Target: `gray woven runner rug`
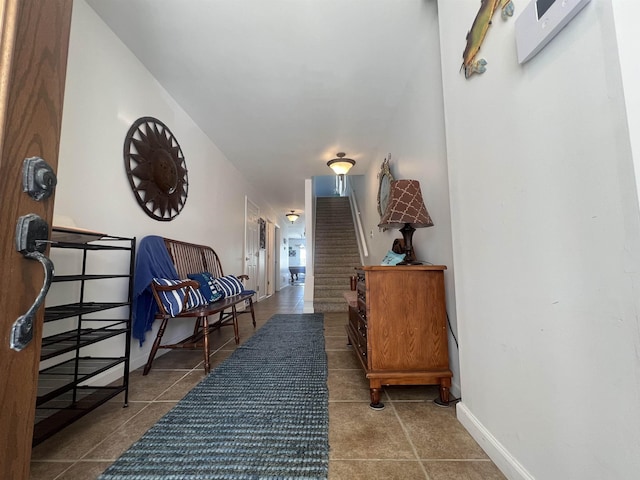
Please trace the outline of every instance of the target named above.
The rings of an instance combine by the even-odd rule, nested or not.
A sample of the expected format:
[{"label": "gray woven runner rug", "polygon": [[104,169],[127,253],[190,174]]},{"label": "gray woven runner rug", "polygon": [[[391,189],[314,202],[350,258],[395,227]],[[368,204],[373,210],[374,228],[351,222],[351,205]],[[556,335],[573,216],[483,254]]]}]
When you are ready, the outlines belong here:
[{"label": "gray woven runner rug", "polygon": [[274,316],[246,342],[206,377],[137,442],[133,445],[100,476],[100,480],[196,480],[235,479],[239,480],[278,479],[326,479],[328,468],[328,406],[327,371],[322,314],[283,314]]}]

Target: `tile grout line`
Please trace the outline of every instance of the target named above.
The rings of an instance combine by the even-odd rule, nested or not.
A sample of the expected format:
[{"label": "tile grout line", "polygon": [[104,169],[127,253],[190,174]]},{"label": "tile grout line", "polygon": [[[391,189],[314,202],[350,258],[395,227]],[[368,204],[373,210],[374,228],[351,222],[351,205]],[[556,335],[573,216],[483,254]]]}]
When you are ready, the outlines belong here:
[{"label": "tile grout line", "polygon": [[[459,464],[466,464],[476,462],[481,462],[481,464],[492,463],[491,458],[459,458],[455,459],[433,458],[422,459],[418,455],[418,449],[409,435],[411,422],[402,423],[397,406],[424,403],[424,400],[408,399],[391,399],[392,393],[384,389],[384,397],[394,412],[395,417],[402,429],[414,454],[414,459],[357,458],[333,458],[328,461],[344,462],[351,465],[366,461],[374,463],[389,462],[393,464],[392,469],[398,469],[402,462],[412,465],[411,469],[415,468],[415,461],[419,462],[419,469],[423,472],[425,480],[431,480],[426,467],[430,462],[435,463],[455,462]],[[113,434],[126,425],[153,404],[175,403],[177,400],[160,400],[161,396],[166,394],[180,382],[193,373],[202,370],[203,360],[201,360],[191,368],[170,368],[157,370],[183,374],[151,401],[133,400],[128,401],[132,404],[136,403],[141,410],[132,417],[121,423],[106,437],[111,438]],[[96,470],[96,466],[88,466],[93,464],[114,463],[111,459],[86,458],[89,453],[87,452],[79,459],[48,459],[35,460],[34,463],[65,464],[69,464],[64,470],[55,476],[52,480],[63,480],[73,473],[90,468]],[[327,340],[334,342],[339,338],[344,338],[344,334],[333,334],[338,326],[343,327],[343,322],[335,326],[336,320],[330,315],[345,312],[328,312],[324,314],[325,326],[325,345]],[[349,400],[328,400],[332,404],[360,403],[368,405],[369,401]],[[352,351],[348,348],[331,348],[326,351],[341,357],[340,352]],[[224,350],[232,341],[232,337],[212,352],[212,356]],[[349,368],[336,368],[330,370],[347,373],[362,370],[358,367]],[[264,321],[258,316],[256,329],[250,335],[247,330],[248,338],[263,325]],[[273,315],[280,313],[282,309],[288,310],[292,307],[288,305],[269,314],[267,320]],[[100,444],[92,446],[91,452],[104,443],[104,439]],[[329,329],[331,334],[327,336],[327,328]],[[147,392],[153,394],[153,389]],[[298,304],[305,304],[302,300]],[[302,312],[290,312],[294,313],[304,313]],[[458,467],[462,468],[472,468],[470,467]],[[420,437],[416,437],[417,442]],[[158,386],[162,388],[162,384]]]},{"label": "tile grout line", "polygon": [[385,389],[384,393],[407,439],[417,460],[426,480],[431,480],[431,478],[427,472],[426,468],[423,463],[418,454],[417,448],[412,440],[408,430],[397,411],[395,403],[391,398]]},{"label": "tile grout line", "polygon": [[[169,386],[162,391],[151,400],[147,401],[132,401],[129,403],[147,403],[147,405],[140,409],[141,410],[120,424],[101,441],[92,448],[86,452],[79,459],[69,460],[73,462],[69,468],[73,467],[76,463],[83,462],[87,463],[101,461],[99,460],[86,458],[91,452],[98,448],[118,431],[135,419],[151,405],[157,403],[178,403],[174,400],[168,400],[164,401],[158,399],[195,371],[201,368],[204,361],[201,361],[191,369],[163,369],[166,371],[182,371],[186,372]],[[213,352],[210,355],[210,356],[222,350],[232,339],[231,337]],[[112,462],[114,460],[102,460]]]}]

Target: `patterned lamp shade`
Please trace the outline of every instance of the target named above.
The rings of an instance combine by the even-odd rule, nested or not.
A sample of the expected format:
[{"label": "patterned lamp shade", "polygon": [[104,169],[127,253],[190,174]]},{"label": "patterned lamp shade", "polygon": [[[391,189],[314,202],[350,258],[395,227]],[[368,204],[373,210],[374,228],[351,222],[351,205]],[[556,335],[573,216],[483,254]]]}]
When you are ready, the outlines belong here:
[{"label": "patterned lamp shade", "polygon": [[390,228],[401,228],[408,224],[414,228],[429,227],[434,225],[434,224],[425,206],[420,187],[419,181],[404,179],[400,180],[391,181],[390,186],[390,198],[386,209],[378,226]]}]

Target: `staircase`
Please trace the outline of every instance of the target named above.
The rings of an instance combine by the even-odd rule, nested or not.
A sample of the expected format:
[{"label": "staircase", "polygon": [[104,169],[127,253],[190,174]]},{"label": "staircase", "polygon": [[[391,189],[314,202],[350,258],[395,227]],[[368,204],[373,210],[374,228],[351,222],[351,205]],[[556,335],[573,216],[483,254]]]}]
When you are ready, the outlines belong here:
[{"label": "staircase", "polygon": [[355,274],[354,268],[361,265],[349,197],[318,197],[316,201],[315,252],[314,267],[315,284],[314,291],[314,311],[319,313],[326,312],[347,312],[347,304],[342,293],[350,290],[350,277]]}]

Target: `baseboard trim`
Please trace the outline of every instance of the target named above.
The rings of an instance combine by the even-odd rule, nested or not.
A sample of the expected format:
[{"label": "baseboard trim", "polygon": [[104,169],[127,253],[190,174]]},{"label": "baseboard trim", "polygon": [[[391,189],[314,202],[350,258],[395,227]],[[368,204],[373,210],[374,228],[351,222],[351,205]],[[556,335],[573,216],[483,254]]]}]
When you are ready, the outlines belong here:
[{"label": "baseboard trim", "polygon": [[452,383],[452,384],[450,388],[450,396],[457,399],[461,397],[461,390],[460,386],[457,381],[453,378]]},{"label": "baseboard trim", "polygon": [[484,426],[470,411],[463,402],[456,404],[456,414],[458,419],[476,441],[487,454],[495,464],[509,480],[536,480],[509,452]]}]

